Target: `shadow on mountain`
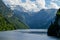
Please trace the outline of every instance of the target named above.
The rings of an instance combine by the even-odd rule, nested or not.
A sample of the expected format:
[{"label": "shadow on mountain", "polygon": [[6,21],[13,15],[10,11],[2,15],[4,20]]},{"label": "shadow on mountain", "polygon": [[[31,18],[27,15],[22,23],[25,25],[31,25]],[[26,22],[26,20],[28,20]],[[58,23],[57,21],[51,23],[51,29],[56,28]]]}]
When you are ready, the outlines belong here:
[{"label": "shadow on mountain", "polygon": [[60,8],[57,12],[56,16],[55,21],[53,24],[51,21],[51,24],[49,28],[48,29],[48,33],[47,31],[48,36],[51,36],[60,37]]}]

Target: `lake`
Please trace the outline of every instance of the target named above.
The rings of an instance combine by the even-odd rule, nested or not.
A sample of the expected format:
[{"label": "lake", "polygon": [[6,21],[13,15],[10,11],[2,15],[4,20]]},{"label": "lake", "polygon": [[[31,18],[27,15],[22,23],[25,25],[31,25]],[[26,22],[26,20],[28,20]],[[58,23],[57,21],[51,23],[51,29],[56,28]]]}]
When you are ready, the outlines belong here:
[{"label": "lake", "polygon": [[59,38],[58,38],[47,36],[47,29],[25,29],[27,30],[22,29],[20,30],[7,31],[0,32],[0,40],[60,40]]}]

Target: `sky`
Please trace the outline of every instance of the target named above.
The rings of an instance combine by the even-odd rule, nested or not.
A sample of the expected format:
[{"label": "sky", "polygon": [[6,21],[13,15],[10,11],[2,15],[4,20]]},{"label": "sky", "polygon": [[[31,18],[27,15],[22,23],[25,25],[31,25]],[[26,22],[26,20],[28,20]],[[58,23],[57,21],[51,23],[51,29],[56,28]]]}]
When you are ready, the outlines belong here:
[{"label": "sky", "polygon": [[[28,12],[29,11],[30,12],[34,11],[32,12],[37,12],[41,10],[42,9],[50,9],[54,8],[55,9],[59,9],[60,7],[60,0],[3,0],[5,4],[10,6],[13,11],[14,9],[14,7],[18,5],[21,7],[23,8],[21,9],[25,9],[22,11]],[[12,5],[13,5],[13,6],[12,7]]]}]

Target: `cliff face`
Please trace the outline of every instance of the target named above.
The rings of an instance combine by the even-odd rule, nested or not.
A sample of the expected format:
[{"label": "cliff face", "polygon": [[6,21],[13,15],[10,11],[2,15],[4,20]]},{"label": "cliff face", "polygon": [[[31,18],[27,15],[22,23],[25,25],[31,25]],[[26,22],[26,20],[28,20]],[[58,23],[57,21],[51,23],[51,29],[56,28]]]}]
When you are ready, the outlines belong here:
[{"label": "cliff face", "polygon": [[[14,14],[11,9],[6,6],[3,2],[2,0],[0,0],[0,13],[2,17],[4,17],[3,19],[0,20],[5,20],[7,23],[6,25],[8,25],[9,23],[12,24],[13,26],[10,27],[14,27],[15,29],[25,29],[29,27],[19,20],[16,16],[14,16]],[[1,23],[2,21],[0,21]],[[7,28],[7,26],[6,27]],[[5,19],[6,19],[6,20]],[[8,21],[8,22],[7,21]],[[4,24],[3,24],[4,25]],[[3,28],[4,28],[4,27]]]},{"label": "cliff face", "polygon": [[60,37],[60,22],[59,24],[60,20],[60,8],[57,12],[56,16],[55,21],[54,23],[51,23],[50,27],[48,29],[48,33],[47,34],[51,36],[55,36]]},{"label": "cliff face", "polygon": [[8,14],[9,16],[13,14],[11,10],[6,6],[5,5],[2,0],[0,0],[0,12],[2,12],[2,15],[6,17],[8,17]]}]

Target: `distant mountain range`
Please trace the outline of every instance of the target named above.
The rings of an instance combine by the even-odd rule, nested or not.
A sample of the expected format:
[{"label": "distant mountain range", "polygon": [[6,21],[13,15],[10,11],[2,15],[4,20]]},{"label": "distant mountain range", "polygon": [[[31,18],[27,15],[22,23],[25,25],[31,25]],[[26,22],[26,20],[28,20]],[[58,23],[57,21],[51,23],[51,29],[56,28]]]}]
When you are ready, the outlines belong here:
[{"label": "distant mountain range", "polygon": [[[29,12],[29,13],[26,12],[21,12],[18,10],[18,8],[15,9],[15,10],[13,10],[16,16],[19,18],[21,21],[30,26],[31,29],[40,29],[40,28],[45,29],[48,28],[51,23],[51,22],[54,22],[55,19],[56,13],[57,12],[57,9],[42,9],[41,11],[37,12],[34,13],[34,12],[31,12],[31,13]],[[30,13],[30,14],[29,13]],[[21,16],[21,17],[20,17]]]},{"label": "distant mountain range", "polygon": [[[51,22],[54,22],[55,19],[56,13],[58,9],[54,9],[55,7],[53,6],[54,8],[53,9],[41,9],[40,11],[37,12],[34,12],[34,10],[31,11],[29,10],[24,9],[25,7],[22,7],[19,5],[19,1],[16,0],[17,2],[16,3],[14,2],[14,0],[13,1],[12,0],[9,0],[9,1],[7,0],[7,3],[6,3],[7,5],[6,6],[9,7],[12,11],[14,16],[15,16],[15,19],[17,17],[17,19],[19,19],[19,21],[23,22],[25,24],[28,25],[30,29],[45,29],[48,28],[51,23]],[[9,18],[12,18],[13,19],[13,16]],[[15,3],[14,5],[12,3]],[[12,3],[10,3],[12,1]],[[27,13],[26,11],[28,11]],[[10,1],[10,2],[9,1]],[[9,3],[8,2],[9,2]],[[17,3],[18,3],[18,4]],[[24,5],[23,5],[24,6]],[[48,7],[49,8],[49,7]]]}]

